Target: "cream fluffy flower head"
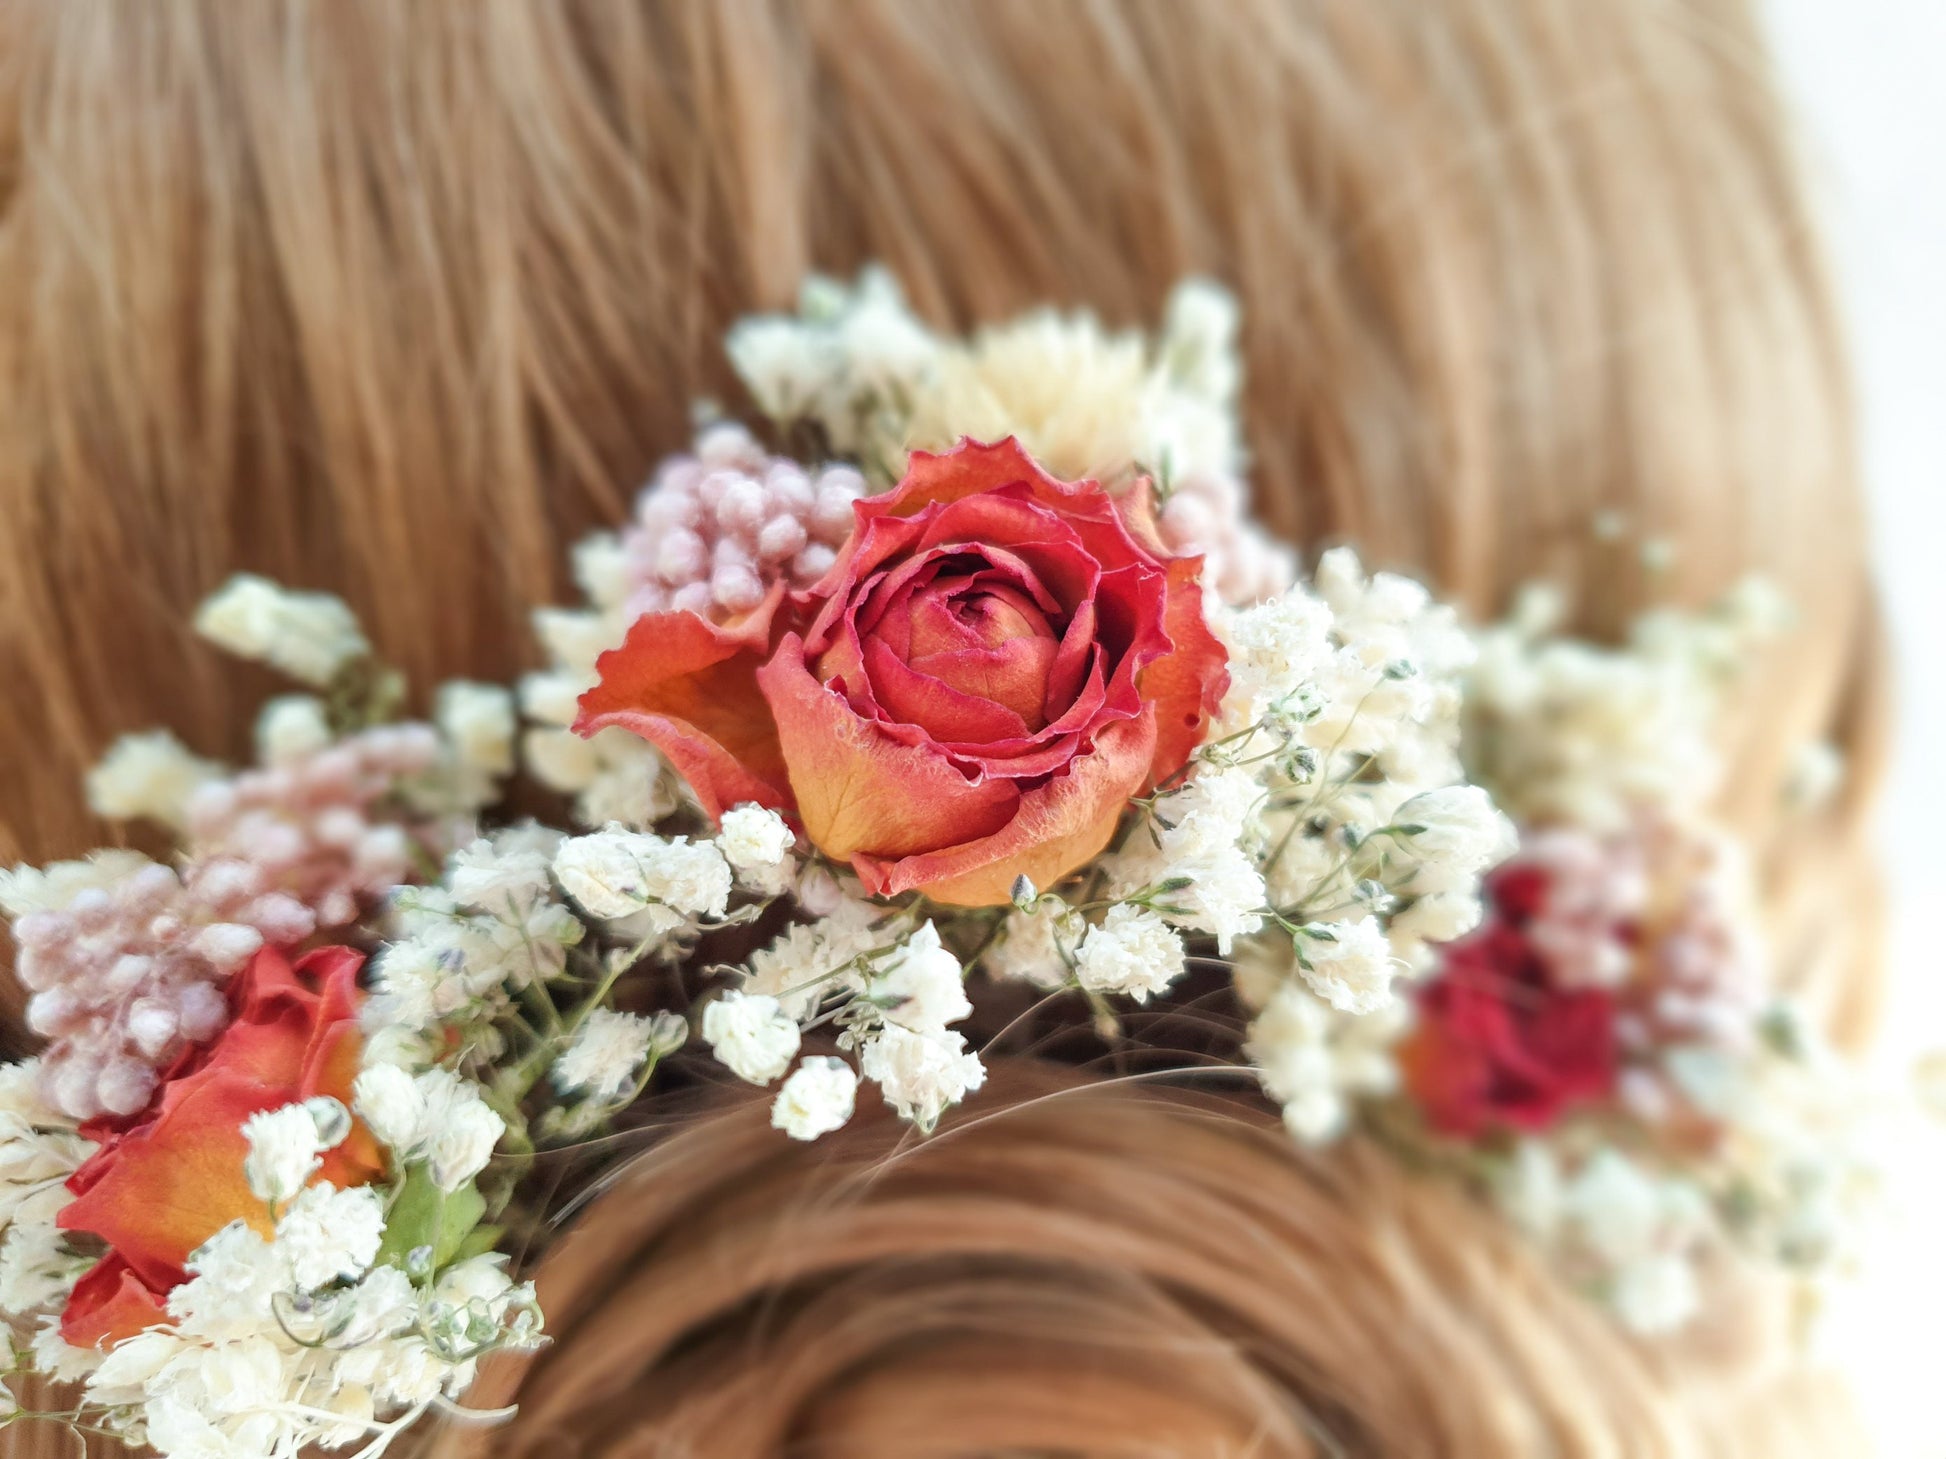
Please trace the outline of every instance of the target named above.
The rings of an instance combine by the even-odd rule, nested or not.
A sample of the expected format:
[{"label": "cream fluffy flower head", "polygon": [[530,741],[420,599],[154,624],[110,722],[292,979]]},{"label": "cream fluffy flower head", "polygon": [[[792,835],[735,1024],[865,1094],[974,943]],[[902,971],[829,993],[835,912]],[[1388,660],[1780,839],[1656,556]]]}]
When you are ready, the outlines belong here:
[{"label": "cream fluffy flower head", "polygon": [[320,687],[328,685],[345,665],[370,653],[370,646],[349,607],[334,595],[291,591],[261,577],[239,573],[200,606],[194,622],[199,633],[221,647],[244,658],[266,663],[300,681]]}]

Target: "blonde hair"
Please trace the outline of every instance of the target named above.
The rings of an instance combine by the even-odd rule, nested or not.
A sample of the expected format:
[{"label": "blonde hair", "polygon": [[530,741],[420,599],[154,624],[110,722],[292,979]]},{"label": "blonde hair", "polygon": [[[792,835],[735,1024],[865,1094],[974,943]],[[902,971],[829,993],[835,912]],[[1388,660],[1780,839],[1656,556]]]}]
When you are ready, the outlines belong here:
[{"label": "blonde hair", "polygon": [[1728,1302],[1678,1345],[1622,1342],[1609,1317],[1526,1261],[1517,1235],[1452,1187],[1402,1178],[1394,1157],[1366,1142],[1300,1155],[1272,1115],[1208,1096],[1152,1093],[1013,1060],[978,1101],[926,1141],[876,1105],[827,1143],[808,1148],[775,1138],[761,1098],[722,1100],[624,1173],[568,1232],[548,1266],[551,1314],[564,1336],[530,1363],[489,1367],[470,1404],[522,1403],[506,1427],[451,1427],[427,1450],[432,1459],[651,1454],[710,1459],[781,1455],[842,1459],[937,1459],[969,1454],[1049,1453],[1153,1459],[1311,1459],[1315,1456],[1725,1456],[1836,1452],[1845,1409],[1839,1396],[1791,1371],[1776,1346],[1757,1343],[1760,1307]]},{"label": "blonde hair", "polygon": [[[239,752],[262,682],[193,640],[184,626],[198,597],[239,567],[345,594],[413,679],[505,675],[530,660],[524,611],[561,595],[564,544],[616,518],[655,458],[682,443],[696,396],[734,397],[719,338],[737,313],[788,302],[806,271],[886,262],[926,316],[957,326],[1051,300],[1142,323],[1178,276],[1205,271],[1233,285],[1245,305],[1246,417],[1263,517],[1309,546],[1344,536],[1487,615],[1537,575],[1580,587],[1580,625],[1611,633],[1649,601],[1701,602],[1755,569],[1798,605],[1801,629],[1749,682],[1726,806],[1761,859],[1783,975],[1854,1035],[1872,1007],[1870,876],[1857,839],[1876,773],[1884,690],[1835,330],[1767,65],[1742,0],[1230,0],[1224,4],[722,0],[506,4],[301,0],[273,7],[194,0],[138,8],[41,0],[0,21],[0,857],[51,858],[104,839],[78,811],[75,778],[115,733],[161,721],[207,752]],[[1485,1374],[1440,1398],[1457,1453],[1498,1453],[1573,1432],[1586,1453],[1630,1452],[1639,1414],[1680,1396],[1446,1198],[1351,1150],[1334,1189],[1441,1250],[1430,1269],[1481,1273],[1483,1308],[1519,1289],[1534,1301],[1488,1316],[1460,1303],[1395,1314],[1429,1393],[1447,1358],[1491,1321],[1525,1352],[1570,1331],[1594,1353],[1576,1379],[1616,1397],[1520,1417],[1518,1391]],[[1383,1223],[1362,1258],[1323,1265],[1288,1222],[1292,1260],[1270,1269],[1293,1308],[1382,1302]],[[1816,814],[1786,814],[1776,789],[1794,752],[1828,738],[1851,758],[1847,790]],[[1588,530],[1601,511],[1674,554],[1660,574]],[[629,1206],[599,1203],[578,1242],[638,1240]],[[1123,1148],[1129,1180],[1156,1156]]]}]

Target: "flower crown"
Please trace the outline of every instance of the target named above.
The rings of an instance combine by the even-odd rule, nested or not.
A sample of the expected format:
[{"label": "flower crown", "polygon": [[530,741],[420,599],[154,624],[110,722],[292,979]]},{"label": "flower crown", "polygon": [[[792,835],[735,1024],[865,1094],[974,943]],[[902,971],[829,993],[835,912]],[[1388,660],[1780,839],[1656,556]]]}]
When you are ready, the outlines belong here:
[{"label": "flower crown", "polygon": [[[1711,733],[1724,686],[1776,616],[1755,588],[1702,615],[1653,614],[1619,650],[1556,637],[1541,595],[1479,635],[1414,583],[1327,551],[1309,578],[1245,516],[1232,301],[1208,284],[1183,285],[1153,339],[1046,312],[957,340],[918,324],[884,274],[812,284],[798,314],[740,322],[727,350],[784,456],[720,418],[655,473],[626,529],[576,550],[587,606],[536,615],[550,664],[517,688],[448,683],[421,724],[341,601],[237,577],[201,607],[202,634],[309,687],[263,708],[254,768],[206,762],[161,731],[117,743],[87,783],[102,816],[159,823],[176,838],[168,860],[112,849],[0,882],[42,1054],[0,1072],[0,1306],[34,1324],[13,1363],[80,1386],[62,1421],[179,1455],[295,1455],[311,1443],[375,1456],[426,1411],[457,1409],[481,1357],[543,1341],[542,1313],[520,1262],[542,1225],[536,1169],[654,1098],[668,1060],[770,1088],[777,1139],[816,1140],[875,1097],[926,1133],[985,1079],[975,1006],[1012,981],[1112,1048],[1151,1005],[1220,995],[1238,1014],[1222,1067],[1255,1081],[1307,1146],[1360,1129],[1477,1188],[1635,1330],[1671,1329],[1698,1308],[1697,1262],[1727,1245],[1809,1271],[1837,1255],[1857,1185],[1842,1074],[1769,982],[1737,847],[1698,813],[1714,786]],[[572,830],[492,815],[516,773],[572,798]]]}]

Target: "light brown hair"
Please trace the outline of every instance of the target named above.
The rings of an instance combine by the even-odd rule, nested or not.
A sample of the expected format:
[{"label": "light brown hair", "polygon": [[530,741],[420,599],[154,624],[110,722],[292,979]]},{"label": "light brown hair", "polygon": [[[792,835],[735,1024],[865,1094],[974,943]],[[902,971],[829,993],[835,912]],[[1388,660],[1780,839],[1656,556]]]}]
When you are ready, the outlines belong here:
[{"label": "light brown hair", "polygon": [[[1883,689],[1836,332],[1767,63],[1742,0],[1234,0],[1194,5],[1163,0],[600,0],[554,4],[39,0],[0,15],[0,753],[0,858],[51,859],[104,838],[79,811],[76,777],[117,732],[164,722],[204,751],[240,753],[262,680],[194,641],[184,626],[196,599],[237,568],[343,593],[420,686],[454,673],[499,677],[532,660],[523,612],[563,593],[563,544],[620,513],[657,456],[682,444],[693,398],[735,399],[719,337],[735,314],[787,302],[806,271],[886,262],[933,321],[956,326],[1052,301],[1144,323],[1178,276],[1201,271],[1233,285],[1245,305],[1246,416],[1261,514],[1308,547],[1348,537],[1376,562],[1419,572],[1481,615],[1536,575],[1576,586],[1581,625],[1611,634],[1647,601],[1701,602],[1756,569],[1798,605],[1801,632],[1753,675],[1733,737],[1728,806],[1762,861],[1782,972],[1854,1034],[1869,1016],[1872,912],[1857,836],[1875,777]],[[1559,1330],[1608,1353],[1582,1371],[1626,1396],[1573,1410],[1479,1374],[1444,1397],[1455,1433],[1543,1453],[1575,1424],[1581,1453],[1643,1452],[1629,1429],[1663,1377],[1552,1294],[1492,1319],[1458,1306],[1395,1313],[1423,1378],[1489,1319],[1541,1350]],[[1445,1247],[1438,1266],[1537,1292],[1545,1280],[1477,1223],[1423,1217],[1447,1199],[1349,1150],[1347,1192]],[[1793,752],[1828,737],[1852,758],[1847,791],[1814,817],[1785,814],[1776,788]],[[1379,1302],[1369,1263],[1294,1259],[1278,1269],[1292,1304]],[[1661,575],[1589,532],[1602,510],[1674,553]],[[588,1229],[637,1240],[628,1210],[604,1201]]]}]

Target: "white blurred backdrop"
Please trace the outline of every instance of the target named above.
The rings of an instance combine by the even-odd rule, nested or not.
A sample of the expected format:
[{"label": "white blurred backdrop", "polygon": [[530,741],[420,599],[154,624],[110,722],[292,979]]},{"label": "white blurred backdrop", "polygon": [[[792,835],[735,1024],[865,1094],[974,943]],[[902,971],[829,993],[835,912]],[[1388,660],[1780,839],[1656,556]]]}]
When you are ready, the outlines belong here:
[{"label": "white blurred backdrop", "polygon": [[[1773,39],[1803,134],[1804,152],[1850,326],[1878,571],[1895,644],[1898,679],[1897,741],[1880,837],[1893,901],[1890,1002],[1882,1055],[1889,1069],[1946,1042],[1946,957],[1931,925],[1946,890],[1946,0],[1766,0]],[[1869,1294],[1847,1323],[1843,1344],[1891,1455],[1946,1456],[1946,1416],[1935,1321],[1946,1285],[1946,1169],[1936,1147],[1912,1153],[1918,1204],[1889,1242]]]}]

